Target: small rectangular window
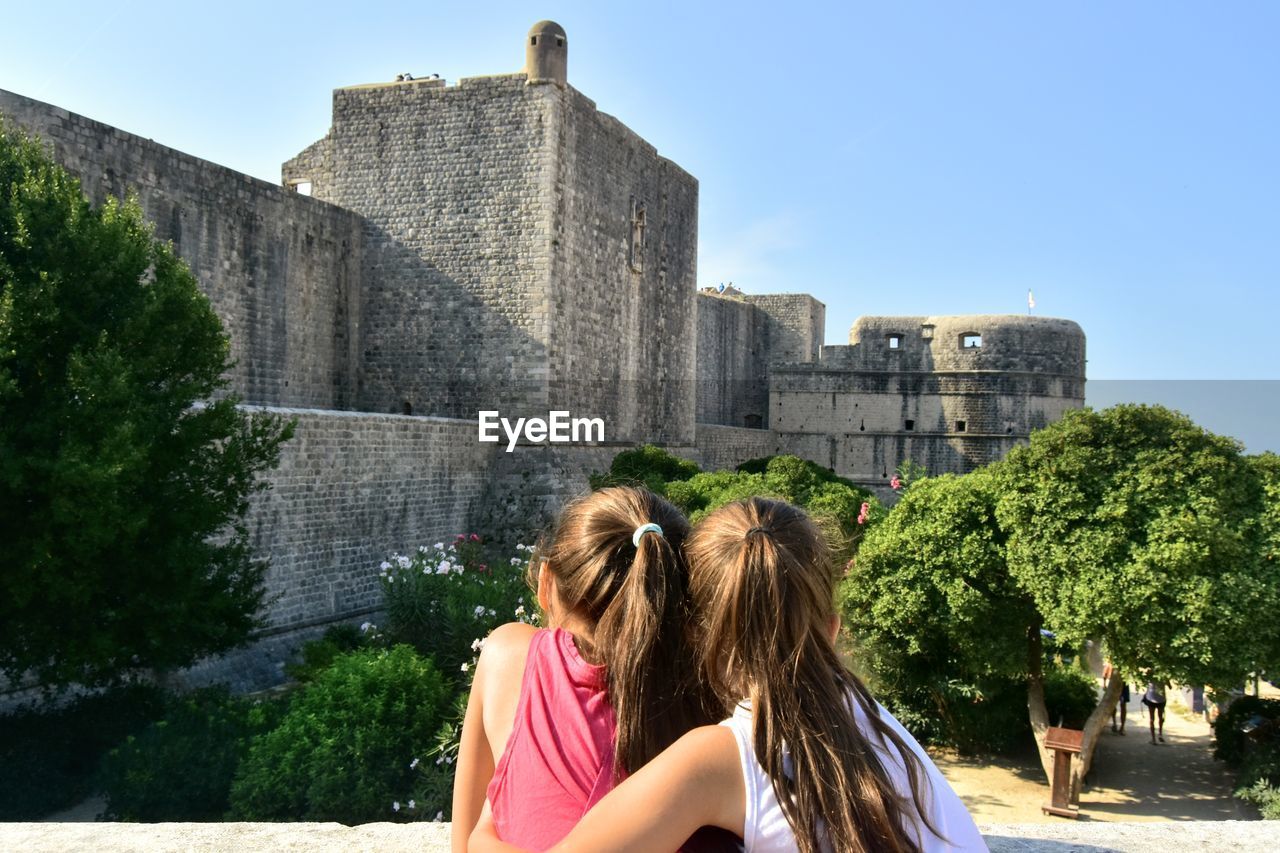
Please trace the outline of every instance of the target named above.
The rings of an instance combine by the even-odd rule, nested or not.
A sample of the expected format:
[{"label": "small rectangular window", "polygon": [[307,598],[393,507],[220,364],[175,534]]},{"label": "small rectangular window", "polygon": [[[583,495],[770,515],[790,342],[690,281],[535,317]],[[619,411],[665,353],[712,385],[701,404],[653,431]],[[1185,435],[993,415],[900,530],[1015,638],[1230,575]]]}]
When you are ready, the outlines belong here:
[{"label": "small rectangular window", "polygon": [[312,181],[299,181],[294,183],[290,184],[291,189],[301,195],[312,196]]},{"label": "small rectangular window", "polygon": [[887,335],[888,347],[892,350],[898,350],[901,346],[901,336],[896,334]]},{"label": "small rectangular window", "polygon": [[537,36],[531,36],[531,45],[536,46],[537,44]]},{"label": "small rectangular window", "polygon": [[982,345],[982,338],[980,334],[966,334],[962,336],[961,348],[980,348]]},{"label": "small rectangular window", "polygon": [[965,420],[957,420],[955,423],[955,432],[965,432],[967,424]]},{"label": "small rectangular window", "polygon": [[913,419],[906,419],[905,422],[905,431],[913,431],[914,429],[915,423]]}]

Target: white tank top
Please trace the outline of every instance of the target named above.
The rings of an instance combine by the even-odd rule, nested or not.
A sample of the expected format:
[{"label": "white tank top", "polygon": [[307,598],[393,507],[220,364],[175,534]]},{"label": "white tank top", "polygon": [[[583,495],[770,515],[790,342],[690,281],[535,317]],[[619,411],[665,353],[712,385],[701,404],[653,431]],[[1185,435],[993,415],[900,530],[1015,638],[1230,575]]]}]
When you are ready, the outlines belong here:
[{"label": "white tank top", "polygon": [[[743,836],[745,850],[749,853],[786,853],[797,850],[795,837],[778,800],[772,784],[754,753],[751,710],[745,701],[736,708],[733,716],[720,724],[733,732],[737,743],[746,794],[746,803]],[[879,707],[881,717],[921,760],[930,787],[924,797],[933,824],[946,839],[940,838],[923,826],[910,827],[921,850],[936,853],[943,851],[984,851],[988,849],[967,809],[918,743],[886,710]],[[905,796],[911,796],[906,766],[897,751],[874,735],[860,706],[850,698],[861,731],[870,738],[898,790]],[[784,773],[792,774],[789,757],[784,756]],[[831,851],[830,844],[823,843],[823,850]]]}]

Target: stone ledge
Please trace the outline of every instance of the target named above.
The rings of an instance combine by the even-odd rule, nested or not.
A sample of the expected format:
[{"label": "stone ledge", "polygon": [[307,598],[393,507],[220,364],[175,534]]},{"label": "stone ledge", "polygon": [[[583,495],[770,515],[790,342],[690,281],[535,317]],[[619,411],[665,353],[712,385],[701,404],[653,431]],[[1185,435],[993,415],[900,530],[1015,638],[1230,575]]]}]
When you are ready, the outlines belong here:
[{"label": "stone ledge", "polygon": [[[309,851],[357,851],[441,853],[449,852],[450,823],[374,823],[351,827],[335,823],[176,823],[148,824],[96,823],[0,823],[0,850],[53,851],[109,850],[114,851],[228,851],[232,850]],[[1096,853],[1103,850],[1142,853],[1164,849],[1261,850],[1274,848],[1278,824],[1260,821],[1112,823],[1064,822],[1047,824],[984,824],[980,827],[993,853]]]}]

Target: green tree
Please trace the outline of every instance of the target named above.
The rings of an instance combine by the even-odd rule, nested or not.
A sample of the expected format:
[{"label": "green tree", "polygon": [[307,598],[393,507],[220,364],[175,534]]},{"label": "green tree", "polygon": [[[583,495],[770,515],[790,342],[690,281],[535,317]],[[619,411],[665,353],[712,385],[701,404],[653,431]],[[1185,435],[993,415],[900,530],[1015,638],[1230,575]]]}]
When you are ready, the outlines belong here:
[{"label": "green tree", "polygon": [[0,544],[0,671],[12,679],[31,672],[47,685],[107,683],[136,668],[174,668],[245,641],[263,598],[263,563],[251,557],[243,519],[259,473],[272,467],[293,427],[273,417],[246,415],[224,391],[229,349],[218,318],[172,247],[155,240],[135,201],[91,207],[75,181],[33,141],[0,125]]},{"label": "green tree", "polygon": [[[1104,641],[1117,672],[1085,726],[1084,750],[1073,766],[1073,796],[1078,797],[1080,780],[1089,770],[1093,749],[1126,678],[1214,685],[1236,684],[1263,655],[1280,601],[1280,574],[1274,561],[1264,561],[1260,522],[1265,494],[1258,472],[1234,440],[1212,434],[1177,412],[1154,406],[1121,405],[1103,411],[1077,410],[1032,436],[1029,446],[1014,449],[1000,467],[1001,493],[996,516],[1008,539],[1006,550],[1010,574],[1034,602],[1046,626],[1063,643],[1079,648],[1088,639]],[[1029,681],[1032,724],[1040,741],[1048,721],[1038,694],[1043,688],[1033,674]]]},{"label": "green tree", "polygon": [[1005,538],[994,517],[999,484],[990,467],[962,477],[949,474],[915,481],[884,519],[869,530],[840,587],[840,603],[846,626],[856,645],[858,664],[887,697],[912,708],[926,727],[941,725],[950,740],[961,736],[963,708],[977,704],[990,708],[992,698],[1013,689],[1026,679],[1033,665],[1029,635],[1038,630],[1039,618],[1033,602],[1010,577],[1005,560]]},{"label": "green tree", "polygon": [[[1267,452],[1248,459],[1261,480],[1264,492],[1264,505],[1260,516],[1259,535],[1262,541],[1262,557],[1264,571],[1274,573],[1280,570],[1280,456]],[[1274,618],[1268,620],[1260,620],[1256,627],[1269,635],[1262,640],[1266,648],[1260,660],[1258,669],[1267,673],[1271,680],[1280,680],[1280,619]]]}]

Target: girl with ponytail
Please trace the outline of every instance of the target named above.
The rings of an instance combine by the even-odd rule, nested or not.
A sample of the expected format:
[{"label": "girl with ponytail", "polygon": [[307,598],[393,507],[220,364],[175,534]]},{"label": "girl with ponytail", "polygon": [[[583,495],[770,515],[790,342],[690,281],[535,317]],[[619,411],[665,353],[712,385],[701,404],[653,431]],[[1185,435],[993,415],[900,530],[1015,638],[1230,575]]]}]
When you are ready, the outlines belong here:
[{"label": "girl with ponytail", "polygon": [[460,742],[453,807],[453,849],[461,852],[487,798],[498,836],[534,851],[552,846],[626,774],[634,772],[692,728],[720,718],[713,695],[697,676],[697,661],[688,640],[688,574],[682,551],[689,524],[673,505],[643,488],[616,487],[599,490],[565,507],[551,535],[537,545],[530,563],[531,585],[548,620],[543,630],[519,622],[500,626],[486,639],[477,665]]},{"label": "girl with ponytail", "polygon": [[[673,850],[692,827],[710,824],[741,835],[747,851],[886,851],[983,850],[987,848],[966,809],[915,740],[872,697],[862,683],[841,664],[834,645],[839,625],[834,603],[836,575],[824,536],[800,509],[780,501],[752,497],[719,508],[698,525],[686,544],[703,677],[733,712],[722,724],[692,730],[603,799],[556,850]],[[471,850],[507,849],[497,843],[485,819],[473,834]]]}]

